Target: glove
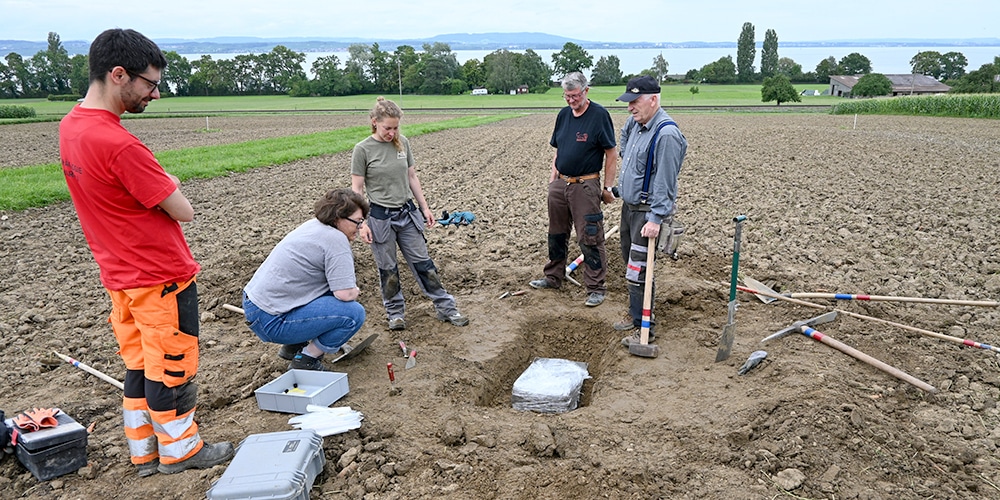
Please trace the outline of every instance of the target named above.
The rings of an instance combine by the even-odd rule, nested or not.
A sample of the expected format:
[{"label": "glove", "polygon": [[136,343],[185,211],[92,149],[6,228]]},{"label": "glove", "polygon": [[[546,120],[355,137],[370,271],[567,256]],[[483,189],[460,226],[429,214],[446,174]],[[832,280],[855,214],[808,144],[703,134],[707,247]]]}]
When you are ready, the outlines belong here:
[{"label": "glove", "polygon": [[35,409],[25,411],[15,417],[13,421],[17,426],[28,432],[35,431],[44,428],[49,428],[58,426],[58,422],[56,416],[59,410],[55,408],[33,408]]}]

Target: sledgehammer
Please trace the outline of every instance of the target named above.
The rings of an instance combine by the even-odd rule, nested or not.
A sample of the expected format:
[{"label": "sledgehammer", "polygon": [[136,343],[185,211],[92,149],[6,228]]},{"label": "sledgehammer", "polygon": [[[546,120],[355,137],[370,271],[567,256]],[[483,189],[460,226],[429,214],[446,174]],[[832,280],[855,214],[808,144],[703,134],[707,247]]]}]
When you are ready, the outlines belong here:
[{"label": "sledgehammer", "polygon": [[936,388],[896,368],[836,340],[812,328],[813,326],[833,321],[837,315],[837,311],[831,311],[824,314],[808,320],[796,322],[791,326],[781,330],[763,339],[762,343],[772,339],[784,337],[794,331],[798,331],[811,338],[825,344],[883,371],[924,391],[932,394],[937,392]]}]

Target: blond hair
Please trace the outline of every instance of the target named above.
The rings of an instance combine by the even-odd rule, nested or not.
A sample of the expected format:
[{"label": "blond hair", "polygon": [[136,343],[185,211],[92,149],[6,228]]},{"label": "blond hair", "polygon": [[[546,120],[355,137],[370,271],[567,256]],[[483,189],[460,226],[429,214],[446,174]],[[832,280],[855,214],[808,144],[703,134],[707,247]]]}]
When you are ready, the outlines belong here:
[{"label": "blond hair", "polygon": [[[391,118],[402,119],[403,112],[399,106],[391,100],[387,100],[383,96],[379,96],[374,107],[370,110],[370,117],[373,121],[372,126],[372,133],[375,133],[377,129],[375,122],[380,122],[386,118]],[[399,132],[393,138],[393,144],[398,151],[402,151],[402,145]]]}]

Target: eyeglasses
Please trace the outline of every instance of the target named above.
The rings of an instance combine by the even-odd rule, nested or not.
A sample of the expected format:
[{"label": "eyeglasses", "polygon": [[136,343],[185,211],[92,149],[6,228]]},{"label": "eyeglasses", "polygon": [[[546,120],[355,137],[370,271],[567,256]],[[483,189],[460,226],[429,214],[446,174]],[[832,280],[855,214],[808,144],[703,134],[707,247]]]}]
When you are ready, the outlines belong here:
[{"label": "eyeglasses", "polygon": [[149,91],[150,93],[154,90],[158,88],[162,80],[151,80],[137,73],[127,72],[133,78],[137,77],[149,83],[152,87]]},{"label": "eyeglasses", "polygon": [[355,224],[359,230],[366,220],[363,217],[360,221],[347,217],[349,218],[344,218],[347,220]]},{"label": "eyeglasses", "polygon": [[586,91],[581,91],[579,92],[574,94],[564,93],[563,96],[566,101],[570,101],[579,99],[583,97],[585,95]]}]

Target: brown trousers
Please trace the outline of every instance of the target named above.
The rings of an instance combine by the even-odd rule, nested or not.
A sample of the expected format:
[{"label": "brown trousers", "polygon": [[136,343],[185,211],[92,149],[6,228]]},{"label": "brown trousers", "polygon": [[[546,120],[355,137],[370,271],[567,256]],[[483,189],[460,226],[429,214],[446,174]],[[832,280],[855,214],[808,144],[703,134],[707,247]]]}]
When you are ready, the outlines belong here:
[{"label": "brown trousers", "polygon": [[558,287],[562,285],[568,260],[568,243],[571,230],[575,229],[578,243],[584,256],[584,261],[580,266],[588,293],[593,292],[606,293],[605,281],[607,272],[603,217],[601,206],[602,185],[600,179],[590,179],[577,183],[568,183],[558,177],[549,184],[547,201],[549,218],[548,243],[549,261],[543,269],[548,280]]}]

